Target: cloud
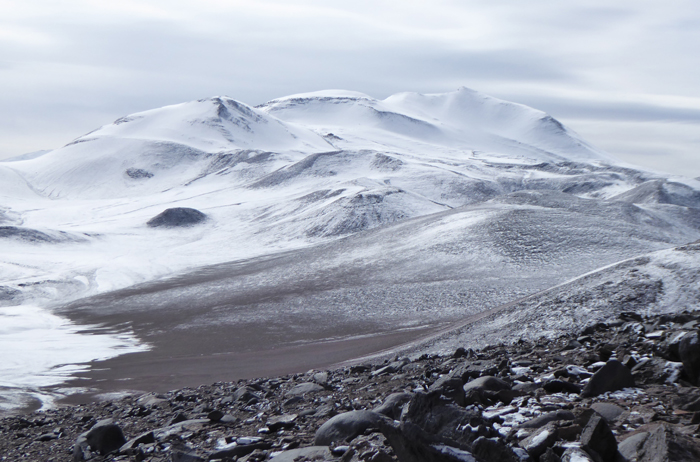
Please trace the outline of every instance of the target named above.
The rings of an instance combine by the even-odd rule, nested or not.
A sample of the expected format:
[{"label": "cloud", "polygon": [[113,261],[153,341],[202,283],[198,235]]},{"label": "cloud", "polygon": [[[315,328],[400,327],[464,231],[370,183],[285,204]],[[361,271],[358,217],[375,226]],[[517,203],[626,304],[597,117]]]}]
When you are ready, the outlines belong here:
[{"label": "cloud", "polygon": [[[443,0],[428,3],[415,0],[297,1],[185,0],[131,0],[115,3],[84,0],[21,2],[0,0],[0,89],[0,120],[0,157],[61,144],[122,115],[155,107],[224,93],[252,105],[283,95],[329,88],[356,90],[381,98],[400,91],[443,92],[466,86],[542,109],[566,120],[697,123],[700,94],[700,4],[692,0],[678,0],[663,3],[647,0],[545,2]],[[621,135],[616,146],[624,144],[626,136]],[[663,130],[653,131],[663,138]]]}]

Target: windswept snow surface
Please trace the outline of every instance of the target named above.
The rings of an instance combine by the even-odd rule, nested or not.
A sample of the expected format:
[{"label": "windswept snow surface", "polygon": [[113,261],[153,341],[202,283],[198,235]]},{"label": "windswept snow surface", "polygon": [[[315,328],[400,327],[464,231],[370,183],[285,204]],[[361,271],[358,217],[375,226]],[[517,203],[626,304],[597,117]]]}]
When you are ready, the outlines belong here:
[{"label": "windswept snow surface", "polygon": [[[132,334],[158,350],[162,332],[179,328],[183,347],[198,349],[196,337],[216,325],[230,335],[250,322],[269,332],[266,342],[333,337],[335,327],[350,336],[450,322],[566,281],[581,274],[641,254],[673,247],[700,239],[700,181],[666,177],[619,163],[543,112],[463,88],[451,93],[431,95],[403,93],[379,101],[361,93],[335,90],[282,97],[255,108],[227,97],[216,97],[133,114],[98,129],[55,151],[0,164],[0,306],[11,307],[13,316],[35,317],[39,309],[49,320],[56,312],[111,328],[87,335],[68,323],[56,329],[74,340],[55,340],[70,346],[93,340],[98,343],[91,358],[72,353],[46,360],[39,370],[18,371],[14,387],[22,387],[61,364],[75,364],[123,353],[109,345],[135,345]],[[151,228],[146,222],[169,208],[194,208],[207,216],[201,223],[187,227]],[[29,343],[40,334],[29,329],[24,337],[3,333],[3,349]],[[130,325],[130,311],[151,316],[151,327]],[[250,345],[211,344],[213,355],[217,348],[255,348]]]},{"label": "windswept snow surface", "polygon": [[651,315],[700,309],[700,241],[694,243],[635,257],[589,273],[525,299],[464,328],[456,329],[428,342],[420,348],[424,351],[436,352],[454,349],[454,344],[474,348],[505,341],[514,341],[521,338],[535,341],[541,337],[552,337],[581,330],[588,325],[607,320],[615,320],[620,312],[636,312],[646,315]]}]

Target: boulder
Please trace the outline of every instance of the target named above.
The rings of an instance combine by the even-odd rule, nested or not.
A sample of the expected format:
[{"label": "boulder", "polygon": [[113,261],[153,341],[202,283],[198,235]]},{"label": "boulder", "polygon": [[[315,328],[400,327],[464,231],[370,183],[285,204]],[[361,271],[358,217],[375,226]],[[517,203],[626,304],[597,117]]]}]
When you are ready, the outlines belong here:
[{"label": "boulder", "polygon": [[475,440],[472,445],[472,454],[479,460],[505,462],[519,462],[520,458],[513,452],[513,449],[497,438],[487,438],[482,436]]},{"label": "boulder", "polygon": [[464,383],[461,378],[453,377],[447,375],[440,378],[429,387],[429,392],[437,392],[459,405],[464,407],[465,403],[465,392],[463,388]]},{"label": "boulder", "polygon": [[394,420],[398,420],[401,416],[403,406],[410,401],[412,394],[408,393],[392,393],[386,398],[382,404],[374,409],[374,412],[384,415]]},{"label": "boulder", "polygon": [[358,410],[339,414],[327,421],[316,431],[314,443],[317,446],[329,445],[335,442],[348,442],[362,434],[369,428],[378,428],[379,422],[390,419],[374,411]]},{"label": "boulder", "polygon": [[548,448],[551,448],[559,439],[556,425],[550,422],[550,423],[535,431],[519,443],[519,446],[527,451],[527,452],[534,460],[538,460],[540,456],[544,454]]},{"label": "boulder", "polygon": [[700,460],[700,443],[696,440],[680,433],[667,423],[649,425],[642,431],[627,438],[619,444],[619,453],[629,461],[643,462],[675,462],[696,461]]},{"label": "boulder", "polygon": [[[438,441],[453,447],[470,448],[472,442],[479,436],[492,436],[490,423],[484,418],[479,410],[475,408],[465,408],[443,401],[437,393],[426,394],[417,392],[412,398],[402,418],[402,423],[408,423],[415,425]],[[481,430],[475,432],[477,428]]]},{"label": "boulder", "polygon": [[700,375],[700,334],[696,331],[683,336],[679,344],[679,356],[681,361],[688,376],[693,384],[698,384],[698,379]]},{"label": "boulder", "polygon": [[478,462],[476,458],[465,448],[447,444],[435,436],[424,431],[418,426],[410,422],[395,423],[388,420],[380,424],[380,430],[392,448],[400,462]]},{"label": "boulder", "polygon": [[81,461],[86,460],[92,457],[92,453],[97,453],[101,455],[105,455],[113,451],[119,450],[127,441],[120,427],[114,423],[112,419],[106,419],[98,422],[88,431],[82,434],[78,437],[74,446],[73,455],[74,461]]},{"label": "boulder", "polygon": [[169,208],[151,219],[147,222],[147,226],[152,227],[163,227],[167,228],[192,226],[206,220],[207,216],[198,210],[191,208],[177,207],[179,208]]},{"label": "boulder", "polygon": [[577,385],[573,383],[567,381],[559,380],[553,379],[555,380],[550,380],[543,384],[542,388],[546,391],[550,393],[571,393],[578,394],[581,392],[581,388]]},{"label": "boulder", "polygon": [[307,383],[302,383],[295,386],[290,390],[287,393],[288,396],[300,396],[311,393],[315,393],[320,392],[326,389],[322,386],[313,382],[305,382]]},{"label": "boulder", "polygon": [[635,383],[631,372],[628,368],[618,361],[613,359],[609,361],[592,376],[581,393],[581,397],[594,397],[606,392],[619,390],[630,387],[634,387]]},{"label": "boulder", "polygon": [[581,448],[587,452],[594,460],[598,460],[602,462],[615,462],[618,454],[617,441],[606,421],[601,415],[594,414],[589,420],[583,430],[580,438]]},{"label": "boulder", "polygon": [[603,417],[606,421],[610,423],[615,421],[624,411],[624,409],[612,403],[603,402],[591,404],[591,408],[597,413]]}]

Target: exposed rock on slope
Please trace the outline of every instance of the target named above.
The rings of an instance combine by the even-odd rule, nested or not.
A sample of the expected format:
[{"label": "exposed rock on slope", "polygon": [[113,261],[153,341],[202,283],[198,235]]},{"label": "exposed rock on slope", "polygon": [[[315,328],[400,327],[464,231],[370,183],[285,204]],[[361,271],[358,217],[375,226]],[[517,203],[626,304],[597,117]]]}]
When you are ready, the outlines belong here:
[{"label": "exposed rock on slope", "polygon": [[146,224],[150,227],[161,227],[170,228],[191,226],[203,222],[207,218],[205,214],[195,209],[189,208],[170,208],[149,220]]}]

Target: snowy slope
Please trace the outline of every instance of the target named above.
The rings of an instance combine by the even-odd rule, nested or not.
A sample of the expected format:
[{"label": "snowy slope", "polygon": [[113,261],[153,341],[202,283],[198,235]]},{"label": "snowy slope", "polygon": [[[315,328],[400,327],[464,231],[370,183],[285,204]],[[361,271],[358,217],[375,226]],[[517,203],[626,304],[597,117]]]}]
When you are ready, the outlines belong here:
[{"label": "snowy slope", "polygon": [[456,329],[419,347],[425,351],[453,350],[456,346],[477,347],[504,341],[514,341],[520,338],[536,340],[542,336],[552,338],[567,333],[580,331],[588,325],[616,319],[620,312],[637,312],[647,315],[700,309],[700,241],[694,243],[632,258],[587,274],[528,298],[467,327]]},{"label": "snowy slope", "polygon": [[[230,288],[246,285],[240,296],[247,300],[266,292],[286,294],[298,283],[310,287],[324,280],[329,283],[296,298],[283,297],[263,306],[254,302],[256,322],[269,323],[281,312],[312,318],[342,311],[348,328],[374,332],[399,322],[419,326],[429,312],[432,322],[446,322],[555,284],[584,272],[645,253],[700,239],[700,181],[666,177],[618,163],[543,112],[463,88],[452,93],[429,95],[402,93],[379,101],[361,93],[334,90],[279,98],[255,108],[223,96],[133,114],[98,129],[55,151],[0,163],[0,305],[58,309],[76,318],[111,325],[110,316],[128,317],[133,306],[164,322],[167,312],[153,308],[188,298],[187,325],[211,325],[212,319],[240,319],[223,311],[220,318],[207,314],[207,300],[229,300]],[[152,228],[147,222],[172,206],[193,208],[205,213],[207,220],[189,228]],[[102,343],[140,349],[132,328]],[[154,293],[137,301],[121,291],[135,286]],[[181,289],[156,289],[175,274]],[[256,276],[228,277],[228,264]],[[217,281],[209,286],[195,284],[202,271]],[[136,334],[158,344],[152,332],[143,329]],[[21,311],[8,308],[0,316],[21,316]],[[298,334],[317,338],[325,328]],[[38,334],[29,328],[16,342]],[[67,351],[62,363],[72,362]]]}]

